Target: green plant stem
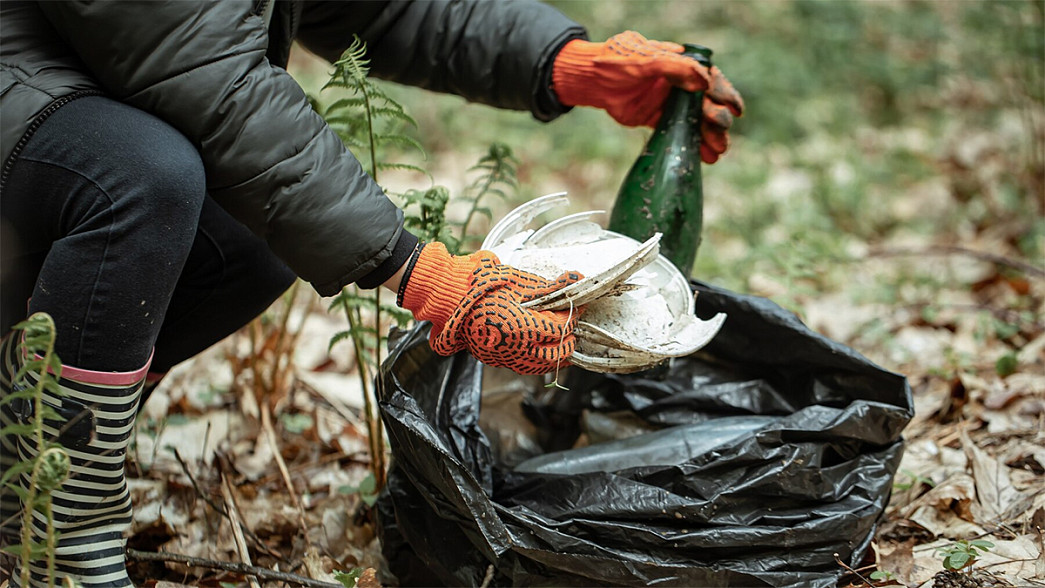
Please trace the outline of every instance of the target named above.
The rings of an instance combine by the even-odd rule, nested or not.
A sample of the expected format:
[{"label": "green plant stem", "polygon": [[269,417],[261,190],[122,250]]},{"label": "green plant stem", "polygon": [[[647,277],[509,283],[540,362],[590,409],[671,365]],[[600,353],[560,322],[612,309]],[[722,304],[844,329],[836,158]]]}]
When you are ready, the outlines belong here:
[{"label": "green plant stem", "polygon": [[[371,469],[377,483],[377,490],[383,488],[385,480],[383,446],[383,435],[371,396],[370,377],[363,354],[362,344],[357,336],[352,336],[357,364],[362,382],[366,418],[371,456]],[[377,158],[376,137],[374,128],[371,96],[364,80],[357,80],[359,89],[363,97],[366,129],[371,159],[370,175],[375,183],[379,183]],[[374,310],[374,319],[376,338],[375,361],[379,361],[381,344],[380,329],[381,320],[380,299],[380,289],[376,291]],[[346,315],[352,333],[357,332],[357,326],[362,323],[362,317],[356,311],[355,320],[346,303]]]},{"label": "green plant stem", "polygon": [[271,394],[281,390],[291,363],[290,353],[283,353],[286,346],[289,320],[298,291],[300,281],[295,280],[286,295],[286,308],[280,322],[280,326],[277,332],[277,338],[274,350],[275,354],[271,376],[272,384]]},{"label": "green plant stem", "polygon": [[[43,396],[45,383],[49,375],[48,368],[53,360],[56,331],[53,319],[48,315],[39,312],[30,318],[43,321],[49,335],[43,357],[41,372],[33,389],[34,410],[33,425],[33,433],[37,455],[32,472],[30,484],[25,498],[21,534],[21,563],[22,567],[20,577],[23,586],[28,586],[30,581],[31,542],[31,534],[33,514],[37,500],[37,493],[40,470],[45,452],[44,447],[43,414],[44,407]],[[48,546],[52,545],[56,540],[52,517],[48,514]],[[49,548],[48,570],[53,570],[54,550]],[[49,582],[53,585],[52,574],[49,573]],[[60,372],[53,377],[60,378]],[[51,504],[48,498],[47,507]]]},{"label": "green plant stem", "polygon": [[[372,463],[371,468],[375,476],[377,491],[384,487],[385,480],[385,470],[383,440],[383,434],[371,394],[369,385],[364,385],[364,396],[367,415],[367,424],[372,457]],[[371,99],[366,84],[359,84],[364,100],[367,125],[367,132],[371,156],[371,178],[378,184],[378,173],[376,139],[373,124],[373,117]],[[379,363],[381,344],[380,327],[381,323],[380,288],[375,290],[374,321],[376,337],[374,361]],[[365,374],[368,380],[370,374]]]},{"label": "green plant stem", "polygon": [[[375,424],[373,403],[371,399],[370,378],[369,370],[364,357],[364,349],[358,336],[352,334],[351,339],[353,344],[355,361],[360,377],[364,401],[364,409],[366,413],[365,421],[367,426],[369,447],[371,455],[371,462],[370,467],[377,483],[377,490],[383,488],[385,479],[384,470],[383,439],[379,441],[378,437],[383,435],[377,423]],[[361,322],[361,318],[358,314],[354,314],[347,303],[342,303],[351,333],[357,332],[357,327]]]},{"label": "green plant stem", "polygon": [[55,559],[57,544],[57,533],[54,529],[53,504],[51,500],[47,500],[44,507],[47,523],[48,534],[47,539],[47,574],[49,586],[54,586],[55,563]]},{"label": "green plant stem", "polygon": [[468,227],[474,215],[479,208],[479,202],[483,195],[485,195],[493,184],[499,177],[500,164],[499,163],[493,172],[487,176],[483,185],[476,196],[462,224],[461,233],[461,240],[462,246],[468,234]]},{"label": "green plant stem", "polygon": [[[384,448],[383,430],[377,406],[376,386],[373,390],[374,398],[368,409],[367,419],[373,424],[368,424],[374,453],[378,462],[375,467],[380,469],[381,475],[375,475],[377,492],[384,487],[385,479],[385,471]],[[374,355],[375,366],[379,366],[381,362],[382,339],[381,334],[381,291],[378,287],[375,291],[375,301],[374,305],[376,333]]]}]

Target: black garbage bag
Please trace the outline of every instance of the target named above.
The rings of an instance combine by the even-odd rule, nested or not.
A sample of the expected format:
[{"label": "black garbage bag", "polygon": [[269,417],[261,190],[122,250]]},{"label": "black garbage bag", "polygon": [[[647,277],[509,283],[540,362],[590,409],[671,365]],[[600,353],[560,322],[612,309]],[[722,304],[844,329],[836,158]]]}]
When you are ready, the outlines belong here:
[{"label": "black garbage bag", "polygon": [[[379,529],[390,570],[402,585],[531,585],[834,586],[844,571],[833,557],[856,566],[867,549],[886,504],[902,452],[902,430],[914,413],[907,379],[880,368],[851,349],[809,330],[792,314],[769,301],[694,282],[701,317],[725,311],[729,317],[712,343],[698,354],[672,361],[668,368],[636,375],[595,374],[571,368],[562,390],[524,408],[539,434],[544,454],[503,459],[478,424],[484,367],[465,354],[443,359],[427,347],[427,324],[399,334],[379,377],[379,400],[393,455],[388,484],[378,503]],[[572,447],[584,434],[584,416],[624,414],[648,427],[639,435]]]}]

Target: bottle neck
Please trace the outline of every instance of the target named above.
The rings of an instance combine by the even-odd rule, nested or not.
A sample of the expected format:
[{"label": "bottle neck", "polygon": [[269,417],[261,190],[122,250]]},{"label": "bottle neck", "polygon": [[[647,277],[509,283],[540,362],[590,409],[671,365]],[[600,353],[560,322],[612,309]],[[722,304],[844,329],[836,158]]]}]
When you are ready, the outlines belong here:
[{"label": "bottle neck", "polygon": [[661,120],[658,124],[658,128],[677,128],[681,127],[692,128],[699,128],[702,113],[703,91],[691,92],[674,86],[669,93],[663,107]]},{"label": "bottle neck", "polygon": [[[679,127],[680,125],[695,129],[699,128],[702,116],[703,91],[689,92],[677,87],[672,87],[663,107],[661,120],[657,128]],[[691,58],[709,68],[711,67],[711,60],[712,50],[700,45],[688,43],[684,45],[683,56]]]}]

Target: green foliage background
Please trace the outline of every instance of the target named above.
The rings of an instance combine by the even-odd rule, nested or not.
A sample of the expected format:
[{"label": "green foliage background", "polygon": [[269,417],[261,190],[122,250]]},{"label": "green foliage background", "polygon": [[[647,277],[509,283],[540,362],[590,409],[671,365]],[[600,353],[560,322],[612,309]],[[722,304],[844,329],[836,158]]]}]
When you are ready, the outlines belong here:
[{"label": "green foliage background", "polygon": [[[734,126],[732,148],[718,164],[704,167],[705,229],[693,276],[738,291],[766,295],[801,314],[806,302],[839,291],[854,301],[906,307],[930,305],[972,285],[959,271],[943,270],[920,257],[899,258],[885,271],[865,263],[883,248],[970,248],[1042,267],[1045,263],[1045,4],[1039,1],[673,0],[626,1],[560,0],[549,2],[588,28],[591,40],[602,40],[629,28],[654,39],[701,43],[715,49],[714,60],[746,99],[747,113]],[[548,124],[537,123],[528,113],[503,111],[446,96],[389,84],[388,91],[417,121],[418,139],[429,155],[424,167],[453,192],[468,183],[463,172],[496,141],[508,145],[518,160],[519,189],[514,201],[492,211],[495,219],[521,200],[567,189],[574,209],[610,209],[621,180],[643,146],[649,130],[622,128],[601,110],[580,107]],[[1008,301],[1006,322],[1018,331],[1026,323],[1041,327],[1040,300],[1031,295]],[[394,179],[424,188],[433,180],[419,176]]]}]

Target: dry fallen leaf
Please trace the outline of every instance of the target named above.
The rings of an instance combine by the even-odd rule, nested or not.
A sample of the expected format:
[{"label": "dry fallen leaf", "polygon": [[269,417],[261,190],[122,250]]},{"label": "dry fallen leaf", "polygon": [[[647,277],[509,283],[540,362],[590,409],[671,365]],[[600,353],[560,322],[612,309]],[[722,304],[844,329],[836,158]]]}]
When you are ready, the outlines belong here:
[{"label": "dry fallen leaf", "polygon": [[1021,503],[1024,497],[1013,487],[1009,474],[1009,468],[974,445],[965,430],[962,430],[962,442],[971,464],[975,482],[977,502],[983,510],[978,523],[997,523],[1006,517],[1014,507]]},{"label": "dry fallen leaf", "polygon": [[918,524],[936,536],[956,538],[982,533],[983,529],[974,523],[973,508],[975,501],[975,481],[967,474],[961,473],[951,477],[914,501],[902,511],[904,517]]},{"label": "dry fallen leaf", "polygon": [[1022,535],[1010,540],[991,539],[995,546],[981,555],[976,563],[974,568],[990,570],[992,574],[1005,576],[1014,580],[1036,578],[1045,581],[1045,577],[1036,567],[1044,565],[1040,546],[1037,543],[1037,539],[1029,535]]},{"label": "dry fallen leaf", "polygon": [[376,576],[376,571],[373,567],[365,569],[357,580],[356,588],[383,588]]}]

